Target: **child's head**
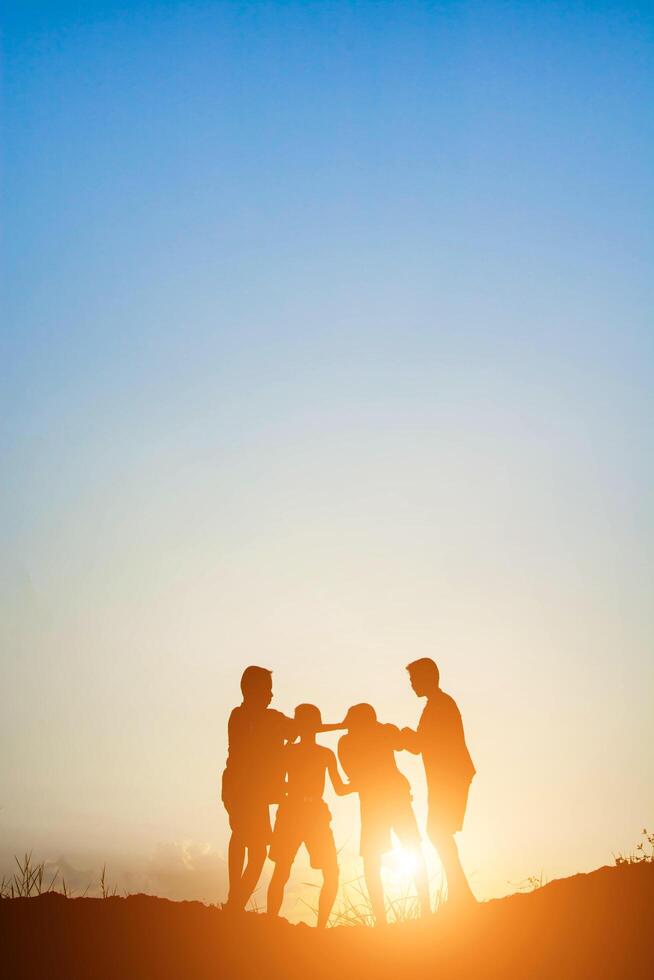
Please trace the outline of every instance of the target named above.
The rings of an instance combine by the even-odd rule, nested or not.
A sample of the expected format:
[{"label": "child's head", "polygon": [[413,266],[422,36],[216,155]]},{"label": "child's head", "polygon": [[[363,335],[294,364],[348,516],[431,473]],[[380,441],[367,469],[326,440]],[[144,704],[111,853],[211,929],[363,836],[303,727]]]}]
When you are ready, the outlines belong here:
[{"label": "child's head", "polygon": [[377,718],[375,710],[370,704],[364,703],[360,703],[350,707],[347,712],[343,724],[351,732],[357,732],[369,729],[376,724]]},{"label": "child's head", "polygon": [[272,671],[258,666],[248,666],[243,673],[240,684],[244,702],[254,706],[267,708],[272,699]]},{"label": "child's head", "polygon": [[300,704],[295,708],[294,717],[297,731],[300,736],[306,736],[315,735],[322,724],[322,720],[320,710],[314,704]]}]

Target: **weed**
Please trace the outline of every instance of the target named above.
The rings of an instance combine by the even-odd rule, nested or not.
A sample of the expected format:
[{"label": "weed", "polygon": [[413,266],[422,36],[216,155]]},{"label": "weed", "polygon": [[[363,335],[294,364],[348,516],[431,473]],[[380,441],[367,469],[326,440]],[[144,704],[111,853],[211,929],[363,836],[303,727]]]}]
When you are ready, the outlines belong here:
[{"label": "weed", "polygon": [[[330,916],[328,927],[343,926],[364,926],[371,927],[375,925],[375,918],[363,877],[359,877],[346,882],[343,886],[340,899]],[[422,914],[417,896],[407,889],[394,899],[386,898],[386,910],[392,922],[404,922],[419,919]],[[436,892],[436,911],[440,908],[444,901],[443,886],[439,886]],[[303,904],[317,917],[317,908],[310,903],[302,900]],[[313,883],[304,882],[305,887],[320,888]]]},{"label": "weed", "polygon": [[22,861],[17,857],[14,858],[18,870],[9,876],[4,876],[0,882],[0,898],[32,897],[47,892],[53,891],[58,872],[57,870],[48,883],[45,882],[45,863],[33,864],[31,852],[24,854]]},{"label": "weed", "polygon": [[516,883],[514,882],[508,882],[514,887],[523,892],[532,892],[544,886],[549,881],[544,875],[542,869],[539,875],[530,875],[521,881]]},{"label": "weed", "polygon": [[619,854],[613,857],[617,866],[627,864],[654,863],[654,834],[643,828],[641,835],[643,839],[635,846],[635,851],[628,855]]},{"label": "weed", "polygon": [[[60,872],[57,868],[47,881],[46,862],[33,863],[31,852],[25,854],[22,860],[17,857],[14,858],[17,868],[13,874],[3,876],[0,880],[0,899],[23,898],[33,897],[52,892],[60,894],[67,898],[73,897],[73,891],[63,875],[61,877],[61,883],[57,885]],[[104,865],[100,875],[99,888],[102,899],[118,895],[117,886],[110,887],[107,882],[106,875],[106,865]],[[81,897],[86,896],[92,886],[89,882]]]},{"label": "weed", "polygon": [[106,878],[106,864],[103,864],[100,877],[100,890],[102,898],[115,897],[118,893],[116,884],[111,888],[108,886]]}]

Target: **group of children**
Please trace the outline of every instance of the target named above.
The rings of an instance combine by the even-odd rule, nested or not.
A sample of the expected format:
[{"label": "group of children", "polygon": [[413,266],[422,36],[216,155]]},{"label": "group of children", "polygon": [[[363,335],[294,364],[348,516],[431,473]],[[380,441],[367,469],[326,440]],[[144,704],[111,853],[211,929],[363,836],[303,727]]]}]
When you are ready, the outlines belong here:
[{"label": "group of children", "polygon": [[[339,724],[323,724],[319,709],[313,704],[299,704],[292,719],[269,707],[273,697],[271,672],[263,667],[248,666],[241,677],[242,704],[231,712],[228,727],[228,756],[222,783],[222,799],[229,816],[231,832],[228,855],[229,895],[225,908],[233,912],[243,910],[256,887],[267,856],[276,864],[267,893],[267,913],[278,915],[292,865],[302,843],[306,846],[312,867],[324,873],[318,912],[318,927],[326,926],[336,896],[339,874],[330,810],[323,799],[327,774],[337,795],[359,794],[361,825],[360,853],[363,860],[364,876],[376,923],[386,921],[381,872],[382,855],[391,848],[393,831],[404,849],[414,854],[415,883],[422,914],[430,910],[428,878],[409,783],[396,764],[395,753],[403,749],[423,756],[428,788],[428,835],[438,851],[447,878],[449,902],[462,903],[473,898],[460,863],[454,835],[462,827],[469,787],[475,771],[466,745],[460,714],[454,700],[440,689],[438,667],[427,657],[407,666],[413,692],[428,699],[416,730],[380,723],[371,704],[354,704]],[[342,779],[335,753],[315,741],[318,733],[345,730],[338,743],[338,759],[348,781]],[[273,830],[270,818],[270,805],[279,804]]]}]

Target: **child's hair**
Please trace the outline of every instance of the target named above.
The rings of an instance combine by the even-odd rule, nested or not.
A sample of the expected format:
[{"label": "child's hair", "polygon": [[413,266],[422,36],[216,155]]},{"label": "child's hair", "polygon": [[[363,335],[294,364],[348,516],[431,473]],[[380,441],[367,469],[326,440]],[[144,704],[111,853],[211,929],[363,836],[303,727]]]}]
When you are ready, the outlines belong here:
[{"label": "child's hair", "polygon": [[344,721],[344,725],[349,728],[371,723],[376,722],[377,718],[376,712],[372,705],[365,703],[361,703],[352,706],[348,709]]},{"label": "child's hair", "polygon": [[241,691],[244,697],[255,693],[262,690],[269,690],[272,684],[272,670],[258,666],[248,666],[243,672],[240,683]]},{"label": "child's hair", "polygon": [[313,728],[318,729],[322,723],[321,713],[318,707],[312,704],[305,703],[297,706],[294,713],[294,718],[299,727],[306,728]]}]

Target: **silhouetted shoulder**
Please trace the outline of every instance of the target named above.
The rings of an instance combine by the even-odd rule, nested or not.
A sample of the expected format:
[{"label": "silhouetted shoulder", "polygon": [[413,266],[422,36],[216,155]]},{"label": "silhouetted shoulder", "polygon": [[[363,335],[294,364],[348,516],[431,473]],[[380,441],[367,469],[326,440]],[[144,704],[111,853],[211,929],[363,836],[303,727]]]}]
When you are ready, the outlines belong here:
[{"label": "silhouetted shoulder", "polygon": [[295,728],[293,720],[276,709],[266,708],[264,715],[264,723],[267,731],[275,738],[279,738],[283,739],[292,737]]},{"label": "silhouetted shoulder", "polygon": [[401,749],[403,742],[400,730],[395,724],[386,723],[380,726],[383,736],[393,748]]},{"label": "silhouetted shoulder", "polygon": [[460,711],[454,698],[445,692],[441,692],[442,702],[441,710],[455,717],[460,717]]},{"label": "silhouetted shoulder", "polygon": [[429,699],[426,704],[420,719],[418,730],[421,735],[428,735],[436,729],[440,730],[461,724],[461,716],[457,705],[453,698],[444,692],[439,691],[436,696]]},{"label": "silhouetted shoulder", "polygon": [[466,743],[460,710],[452,697],[441,690],[436,695],[428,700],[419,722],[418,731],[423,757],[429,780],[429,774],[438,771],[457,771],[464,778],[471,779],[475,771]]},{"label": "silhouetted shoulder", "polygon": [[230,736],[252,731],[253,725],[260,729],[264,728],[272,733],[283,733],[288,727],[292,725],[292,721],[275,709],[253,710],[245,704],[241,704],[233,709],[229,716],[228,727],[228,732]]},{"label": "silhouetted shoulder", "polygon": [[268,720],[271,725],[277,725],[281,728],[285,728],[290,723],[292,723],[290,719],[281,712],[275,709],[267,708],[266,711],[266,715]]},{"label": "silhouetted shoulder", "polygon": [[228,735],[231,740],[234,736],[238,734],[240,726],[245,722],[244,711],[243,705],[239,705],[232,710],[229,716],[228,725]]}]

